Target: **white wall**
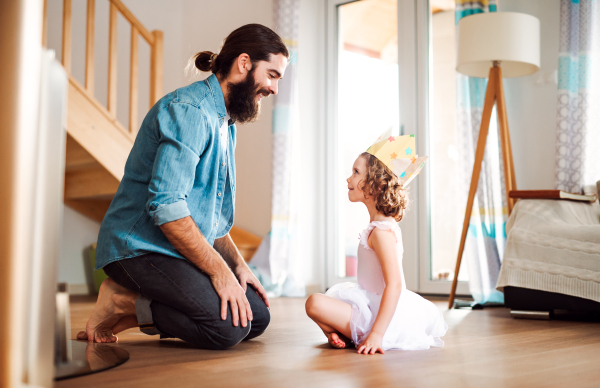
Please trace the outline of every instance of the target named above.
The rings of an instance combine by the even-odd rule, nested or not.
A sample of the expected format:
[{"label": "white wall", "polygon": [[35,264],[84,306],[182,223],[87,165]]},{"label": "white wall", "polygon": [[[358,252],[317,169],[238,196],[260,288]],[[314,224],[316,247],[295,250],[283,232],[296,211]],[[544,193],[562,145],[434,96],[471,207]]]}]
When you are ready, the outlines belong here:
[{"label": "white wall", "polygon": [[552,78],[558,67],[558,57],[560,14],[560,0],[502,0],[499,4],[499,11],[507,12],[509,11],[526,13],[539,18],[541,27],[541,67],[538,73],[525,77],[504,79],[508,120],[518,189],[555,189],[555,145],[557,110],[557,86],[556,82],[536,83],[545,78]]},{"label": "white wall", "polygon": [[89,247],[91,243],[96,242],[100,226],[99,223],[85,216],[64,205],[62,238],[61,245],[61,256],[59,261],[58,276],[58,281],[68,283],[71,287],[70,292],[75,294],[87,292],[85,286],[87,284],[91,284],[91,279],[85,279],[89,276],[91,267],[89,260]]}]

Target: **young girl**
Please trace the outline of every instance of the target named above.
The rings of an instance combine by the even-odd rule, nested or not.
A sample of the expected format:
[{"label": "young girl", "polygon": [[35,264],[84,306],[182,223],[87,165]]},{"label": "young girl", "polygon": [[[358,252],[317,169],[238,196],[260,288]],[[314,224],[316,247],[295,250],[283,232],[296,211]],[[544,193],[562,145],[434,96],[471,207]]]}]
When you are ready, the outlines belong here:
[{"label": "young girl", "polygon": [[[353,165],[352,174],[347,180],[349,201],[365,203],[370,215],[370,223],[360,236],[358,251],[358,283],[342,283],[331,288],[324,294],[315,294],[309,297],[306,303],[307,314],[323,331],[334,348],[344,348],[351,340],[362,354],[384,353],[388,349],[414,350],[427,349],[431,346],[443,346],[442,336],[447,332],[447,325],[442,315],[433,303],[406,289],[405,281],[401,263],[403,254],[402,237],[397,222],[402,219],[407,200],[401,177],[405,178],[411,166],[415,164],[416,157],[398,163],[390,161],[389,166],[395,170],[397,175],[381,161],[371,153],[373,147],[358,157]],[[414,167],[412,176],[418,173]],[[401,140],[401,136],[391,140]],[[396,167],[404,169],[401,173]]]}]

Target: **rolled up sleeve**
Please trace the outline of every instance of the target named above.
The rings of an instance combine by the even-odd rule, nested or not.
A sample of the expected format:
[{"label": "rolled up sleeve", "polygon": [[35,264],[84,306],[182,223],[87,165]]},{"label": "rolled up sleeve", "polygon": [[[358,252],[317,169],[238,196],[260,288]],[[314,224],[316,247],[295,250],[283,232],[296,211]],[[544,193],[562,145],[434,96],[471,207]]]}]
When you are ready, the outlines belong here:
[{"label": "rolled up sleeve", "polygon": [[198,107],[185,103],[171,102],[168,107],[160,111],[157,118],[159,144],[154,162],[151,180],[149,186],[148,200],[146,205],[147,211],[156,226],[186,217],[191,214],[186,202],[188,195],[193,188],[196,168],[208,140],[208,132],[203,114]]},{"label": "rolled up sleeve", "polygon": [[160,225],[183,218],[187,217],[191,214],[187,206],[187,202],[184,200],[180,200],[169,204],[158,204],[155,208],[155,210],[150,210],[149,213],[153,220],[155,225]]}]

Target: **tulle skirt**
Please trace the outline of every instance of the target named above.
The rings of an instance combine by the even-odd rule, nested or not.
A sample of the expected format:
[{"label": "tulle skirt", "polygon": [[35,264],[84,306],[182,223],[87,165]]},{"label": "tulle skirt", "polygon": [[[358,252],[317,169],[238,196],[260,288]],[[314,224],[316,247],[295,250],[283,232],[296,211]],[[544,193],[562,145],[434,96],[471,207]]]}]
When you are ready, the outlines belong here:
[{"label": "tulle skirt", "polygon": [[[432,347],[442,347],[445,343],[439,338],[445,335],[448,326],[441,313],[434,304],[411,291],[402,289],[395,313],[383,337],[382,346],[384,350],[423,350]],[[357,347],[367,336],[370,332],[378,313],[382,296],[365,290],[359,285],[355,283],[340,283],[327,290],[326,295],[350,304],[352,309],[350,325],[353,341]]]}]

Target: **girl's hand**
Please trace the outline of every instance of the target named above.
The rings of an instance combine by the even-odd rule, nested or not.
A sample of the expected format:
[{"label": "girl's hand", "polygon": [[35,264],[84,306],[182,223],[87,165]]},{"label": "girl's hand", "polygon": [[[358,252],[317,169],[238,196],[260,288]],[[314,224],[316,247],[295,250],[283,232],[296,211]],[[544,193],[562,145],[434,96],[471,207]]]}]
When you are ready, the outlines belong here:
[{"label": "girl's hand", "polygon": [[365,354],[365,355],[369,354],[373,355],[378,352],[384,355],[385,351],[382,348],[382,335],[375,333],[371,332],[367,337],[360,345],[358,351],[359,354]]}]

